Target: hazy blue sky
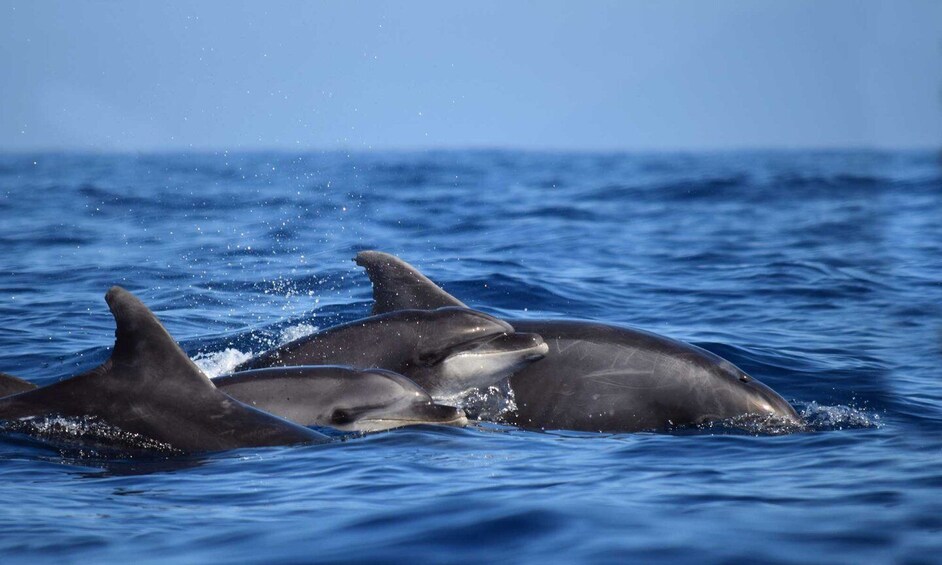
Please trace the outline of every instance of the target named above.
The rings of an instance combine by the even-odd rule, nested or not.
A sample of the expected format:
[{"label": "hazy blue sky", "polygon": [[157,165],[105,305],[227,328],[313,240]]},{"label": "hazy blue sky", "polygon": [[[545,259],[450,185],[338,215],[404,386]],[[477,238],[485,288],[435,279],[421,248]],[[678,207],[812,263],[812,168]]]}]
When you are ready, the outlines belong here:
[{"label": "hazy blue sky", "polygon": [[0,2],[0,149],[77,148],[88,150],[398,148],[482,146],[581,149],[696,149],[853,146],[902,147],[942,145],[942,1],[917,1],[555,2],[194,2]]}]

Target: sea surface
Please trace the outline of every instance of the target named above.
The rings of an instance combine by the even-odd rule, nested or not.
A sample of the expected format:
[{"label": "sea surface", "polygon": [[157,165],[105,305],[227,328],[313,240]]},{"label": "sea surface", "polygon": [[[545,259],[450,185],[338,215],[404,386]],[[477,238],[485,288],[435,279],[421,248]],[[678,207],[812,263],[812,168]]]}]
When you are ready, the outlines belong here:
[{"label": "sea surface", "polygon": [[709,428],[668,434],[604,434],[522,430],[485,422],[464,429],[426,426],[361,436],[337,434],[330,445],[249,449],[200,456],[112,458],[53,448],[11,436],[0,440],[0,563],[337,562],[553,563],[597,562],[942,563],[942,171],[938,154],[926,152],[563,153],[477,150],[426,152],[85,155],[81,154],[0,154],[0,369],[43,385],[92,367],[108,358],[115,327],[102,296],[115,283],[139,295],[208,374],[218,376],[253,354],[309,332],[369,315],[371,284],[351,259],[359,249],[377,249],[400,255],[468,304],[505,317],[567,317],[630,325],[692,342],[726,357],[791,400],[810,423],[801,434]]}]

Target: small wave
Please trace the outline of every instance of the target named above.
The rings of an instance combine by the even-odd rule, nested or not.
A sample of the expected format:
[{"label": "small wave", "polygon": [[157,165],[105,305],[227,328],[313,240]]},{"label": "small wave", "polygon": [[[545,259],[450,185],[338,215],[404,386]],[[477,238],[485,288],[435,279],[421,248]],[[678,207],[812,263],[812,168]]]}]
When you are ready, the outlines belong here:
[{"label": "small wave", "polygon": [[773,184],[780,186],[784,185],[794,188],[834,189],[857,190],[865,190],[871,187],[888,186],[892,185],[893,180],[884,176],[838,172],[814,172],[810,173],[790,171],[776,175],[773,179]]}]

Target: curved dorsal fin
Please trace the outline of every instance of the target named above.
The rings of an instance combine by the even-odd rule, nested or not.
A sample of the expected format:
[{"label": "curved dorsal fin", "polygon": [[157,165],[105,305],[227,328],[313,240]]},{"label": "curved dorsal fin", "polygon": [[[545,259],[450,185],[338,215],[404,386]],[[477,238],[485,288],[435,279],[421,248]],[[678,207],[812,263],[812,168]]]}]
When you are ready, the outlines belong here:
[{"label": "curved dorsal fin", "polygon": [[374,303],[373,314],[378,314],[407,309],[421,309],[425,310],[448,306],[468,307],[466,305],[446,292],[408,263],[391,254],[371,250],[358,252],[354,261],[365,269],[372,282]]},{"label": "curved dorsal fin", "polygon": [[[209,388],[214,388],[211,381],[190,359],[176,343],[153,312],[135,296],[121,287],[114,286],[107,292],[105,299],[114,317],[116,325],[115,335],[116,339],[110,361],[112,368],[133,368],[141,371],[142,378],[152,374],[164,380],[186,380],[189,387],[204,385]],[[153,373],[145,369],[156,369]]]}]

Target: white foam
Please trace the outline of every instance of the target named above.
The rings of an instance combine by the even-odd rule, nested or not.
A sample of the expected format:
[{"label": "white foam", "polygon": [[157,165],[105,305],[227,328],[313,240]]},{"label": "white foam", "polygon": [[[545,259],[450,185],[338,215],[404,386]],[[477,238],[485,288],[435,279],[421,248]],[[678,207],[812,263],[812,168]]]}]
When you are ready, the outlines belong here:
[{"label": "white foam", "polygon": [[801,417],[811,429],[822,430],[835,430],[880,427],[882,423],[879,414],[865,412],[855,407],[843,405],[830,406],[820,405],[814,401],[804,405],[801,411]]},{"label": "white foam", "polygon": [[199,353],[192,358],[195,364],[208,376],[212,378],[231,372],[235,367],[253,357],[253,352],[242,352],[233,348],[228,348],[221,351]]},{"label": "white foam", "polygon": [[[213,378],[232,372],[235,367],[257,355],[252,351],[244,352],[234,348],[227,348],[220,351],[198,353],[192,359],[196,364],[208,377]],[[265,340],[267,344],[262,344],[262,349],[279,347],[290,342],[318,331],[319,327],[306,323],[302,323],[297,325],[286,328],[278,335],[277,339]]]}]

